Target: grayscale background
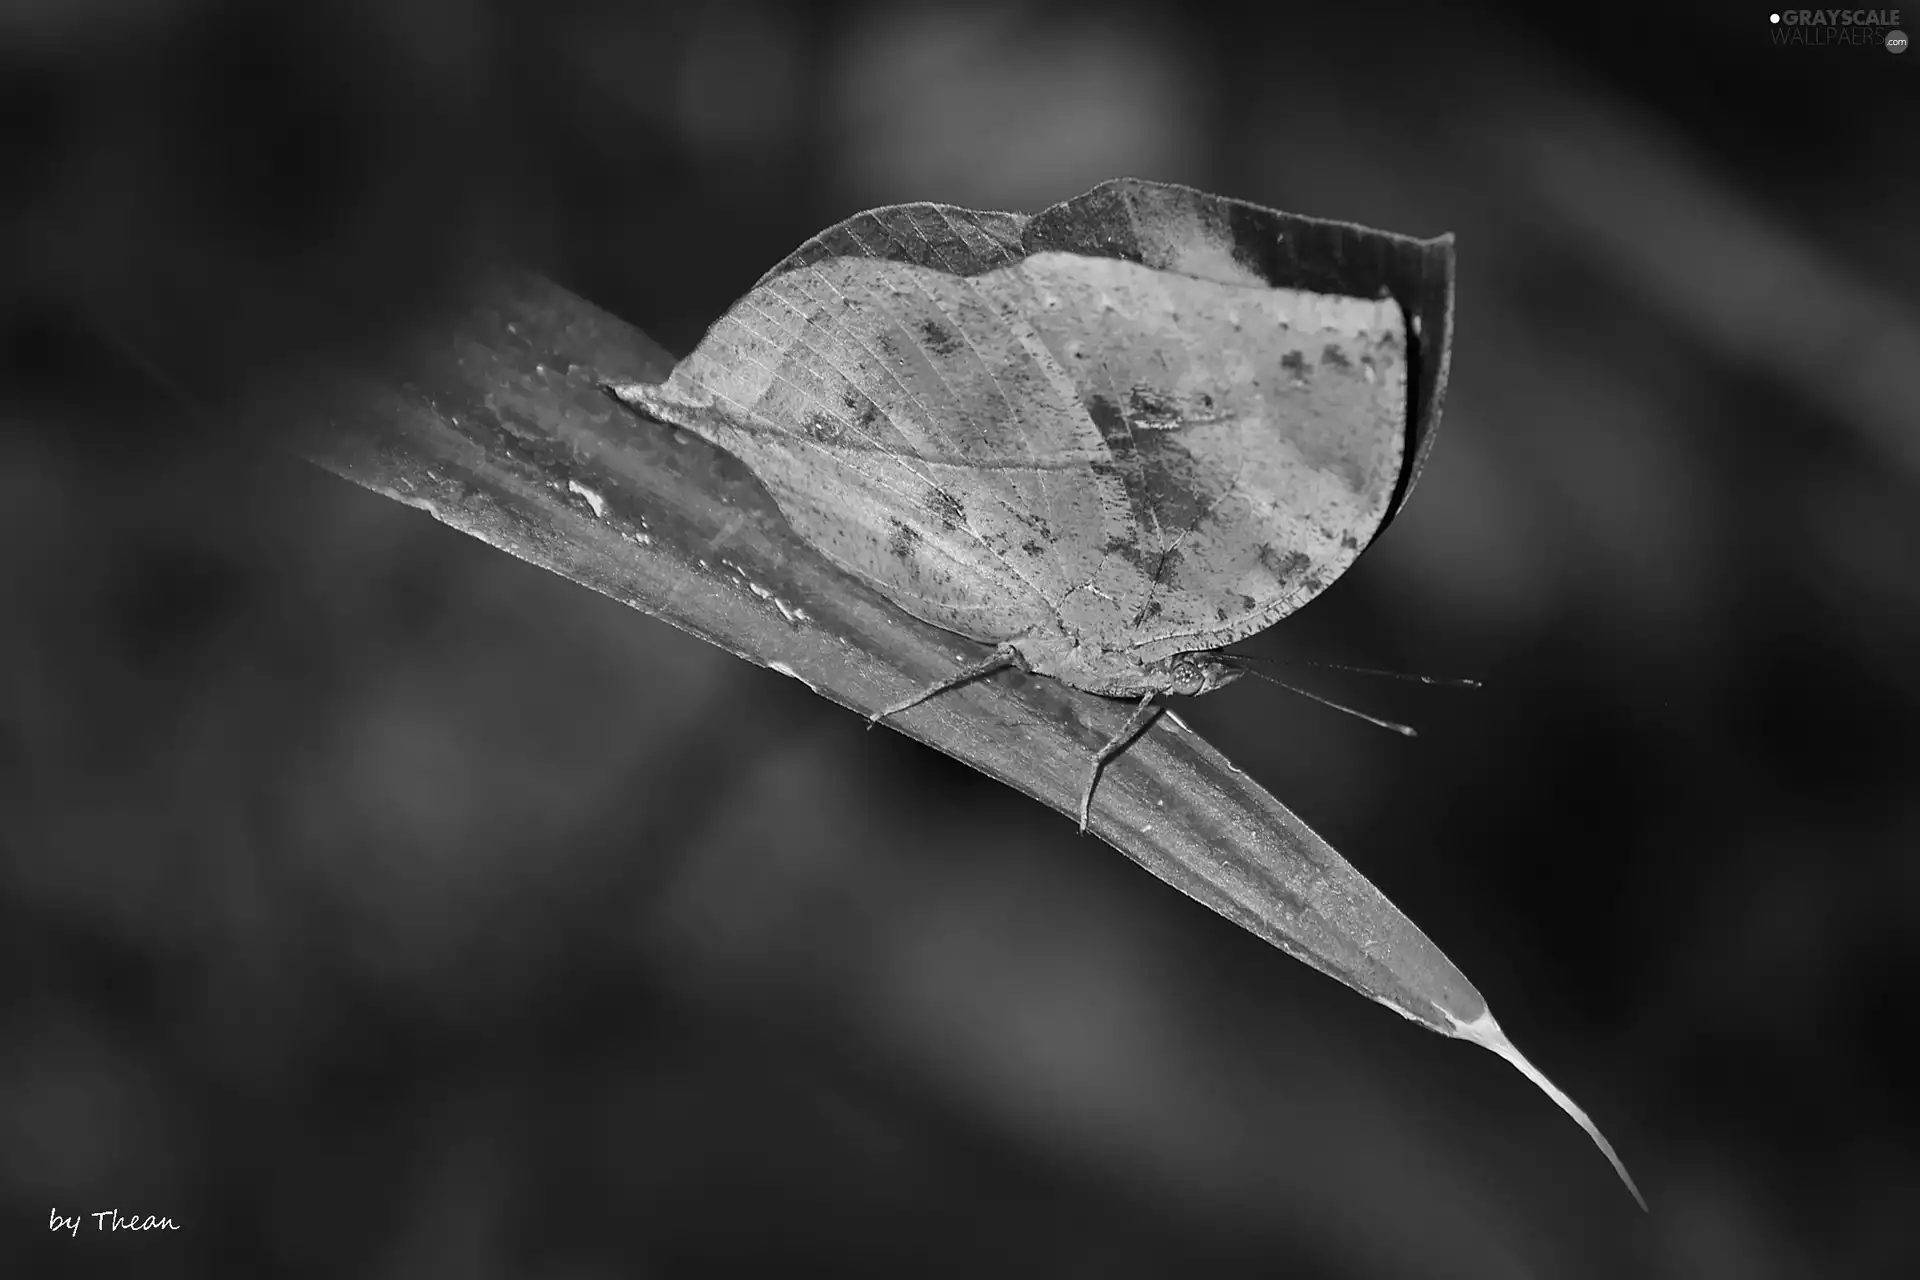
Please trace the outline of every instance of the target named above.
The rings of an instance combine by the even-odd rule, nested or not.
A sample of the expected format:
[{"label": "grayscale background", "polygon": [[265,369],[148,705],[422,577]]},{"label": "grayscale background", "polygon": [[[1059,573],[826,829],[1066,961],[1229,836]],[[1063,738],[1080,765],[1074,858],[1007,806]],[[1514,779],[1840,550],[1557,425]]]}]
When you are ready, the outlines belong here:
[{"label": "grayscale background", "polygon": [[[720,1274],[1419,1277],[1855,1277],[1912,1274],[1920,1186],[1912,1060],[1895,1054],[1920,953],[1920,322],[1914,122],[1920,53],[1778,46],[1760,7],[1642,17],[1615,9],[1127,5],[808,8],[733,0],[678,6],[425,0],[290,5],[14,0],[0,9],[0,1247],[30,1274],[607,1278]],[[1460,239],[1456,376],[1433,460],[1406,513],[1345,580],[1258,642],[1266,652],[1485,679],[1477,694],[1301,673],[1313,689],[1421,727],[1412,743],[1250,681],[1181,712],[1377,882],[1474,979],[1519,1045],[1594,1113],[1648,1192],[1642,1217],[1575,1126],[1491,1054],[1417,1030],[1189,903],[1054,813],[746,664],[287,457],[267,433],[191,423],[98,336],[109,330],[218,385],[293,378],[314,351],[385,341],[427,304],[463,253],[510,249],[682,353],[759,273],[813,232],[862,207],[914,198],[1033,210],[1118,174],[1178,180],[1293,211]],[[170,1215],[173,1234],[50,1233],[52,1210]]]}]

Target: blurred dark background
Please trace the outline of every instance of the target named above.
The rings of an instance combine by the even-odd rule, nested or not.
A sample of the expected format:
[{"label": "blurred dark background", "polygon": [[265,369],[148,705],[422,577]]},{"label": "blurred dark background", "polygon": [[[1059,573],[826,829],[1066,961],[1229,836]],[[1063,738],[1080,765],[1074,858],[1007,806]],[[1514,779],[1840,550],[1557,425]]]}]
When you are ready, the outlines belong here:
[{"label": "blurred dark background", "polygon": [[[0,1250],[33,1274],[658,1277],[819,1264],[838,1274],[1821,1277],[1914,1275],[1920,1182],[1912,1063],[1897,1055],[1920,918],[1920,318],[1914,111],[1920,52],[1774,46],[1765,9],[1329,8],[791,6],[722,0],[659,11],[612,3],[13,0],[0,9],[0,689]],[[1303,674],[1317,690],[1421,726],[1409,743],[1276,690],[1242,685],[1181,712],[1359,865],[1473,977],[1518,1043],[1592,1111],[1648,1191],[1643,1218],[1575,1127],[1491,1054],[1417,1030],[1198,908],[1049,811],[749,665],[285,456],[263,432],[189,419],[121,353],[133,347],[213,396],[292,377],[314,352],[389,341],[476,255],[519,254],[681,353],[760,272],[811,233],[864,206],[917,198],[1033,211],[1117,173],[1177,180],[1299,212],[1460,239],[1459,336],[1444,430],[1412,505],[1351,575],[1260,643],[1296,656],[1486,679],[1478,695]],[[178,1232],[51,1234],[49,1212],[170,1215]]]}]

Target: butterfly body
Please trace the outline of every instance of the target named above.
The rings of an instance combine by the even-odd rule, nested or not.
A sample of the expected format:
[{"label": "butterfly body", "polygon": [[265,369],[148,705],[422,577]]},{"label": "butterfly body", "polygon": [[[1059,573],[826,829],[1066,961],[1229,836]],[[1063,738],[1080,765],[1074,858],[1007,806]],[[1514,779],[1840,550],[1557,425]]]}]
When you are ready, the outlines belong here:
[{"label": "butterfly body", "polygon": [[[1300,266],[1318,234],[1385,235],[1278,214],[1185,189],[1121,179],[1031,218],[930,205],[897,206],[856,216],[818,236],[763,277],[663,384],[613,387],[623,401],[705,438],[748,464],[801,537],[911,614],[996,647],[1027,669],[1105,696],[1208,692],[1237,675],[1212,652],[1267,627],[1325,589],[1371,542],[1411,478],[1419,302],[1390,256],[1331,291]],[[1412,268],[1438,244],[1390,238]]]}]

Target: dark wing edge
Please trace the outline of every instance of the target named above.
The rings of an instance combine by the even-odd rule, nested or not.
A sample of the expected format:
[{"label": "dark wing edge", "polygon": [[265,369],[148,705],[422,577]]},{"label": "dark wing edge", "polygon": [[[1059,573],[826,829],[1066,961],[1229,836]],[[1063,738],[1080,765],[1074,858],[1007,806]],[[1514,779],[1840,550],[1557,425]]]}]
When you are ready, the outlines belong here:
[{"label": "dark wing edge", "polygon": [[1191,236],[1197,227],[1230,253],[1235,263],[1276,287],[1373,299],[1392,295],[1407,316],[1410,387],[1405,459],[1385,516],[1368,546],[1405,506],[1437,434],[1450,369],[1455,270],[1454,236],[1421,239],[1347,222],[1298,215],[1176,184],[1118,177],[1034,215],[972,210],[929,202],[884,206],[854,215],[813,237],[763,275],[760,284],[828,258],[857,257],[907,262],[965,276],[1011,265],[1036,252],[1057,251],[1116,258],[1163,270],[1176,270],[1174,235]]},{"label": "dark wing edge", "polygon": [[1121,258],[1159,269],[1176,269],[1174,235],[1192,236],[1197,229],[1229,252],[1235,263],[1275,287],[1367,298],[1394,297],[1408,318],[1409,388],[1406,456],[1386,514],[1374,538],[1404,506],[1433,446],[1450,369],[1455,267],[1454,236],[1421,239],[1346,222],[1293,214],[1175,184],[1121,177],[1033,216],[1023,236],[1029,253],[1052,250]]},{"label": "dark wing edge", "polygon": [[1419,333],[1411,336],[1409,347],[1413,382],[1418,391],[1409,407],[1409,437],[1406,461],[1381,529],[1404,507],[1432,449],[1440,420],[1450,372],[1455,290],[1455,238],[1449,233],[1430,240],[1408,241],[1402,279],[1394,294],[1408,314],[1419,318]]}]

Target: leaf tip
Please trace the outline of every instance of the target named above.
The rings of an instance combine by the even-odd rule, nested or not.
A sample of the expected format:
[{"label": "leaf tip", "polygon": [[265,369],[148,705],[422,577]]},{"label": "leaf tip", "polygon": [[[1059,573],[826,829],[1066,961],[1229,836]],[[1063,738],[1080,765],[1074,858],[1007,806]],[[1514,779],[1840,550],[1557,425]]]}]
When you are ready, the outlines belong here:
[{"label": "leaf tip", "polygon": [[1487,1008],[1469,1023],[1436,1004],[1451,1025],[1455,1036],[1480,1044],[1504,1058],[1530,1080],[1583,1129],[1603,1154],[1643,1212],[1650,1212],[1647,1203],[1634,1180],[1611,1144],[1585,1112],[1564,1092],[1528,1061],[1506,1036]]}]

